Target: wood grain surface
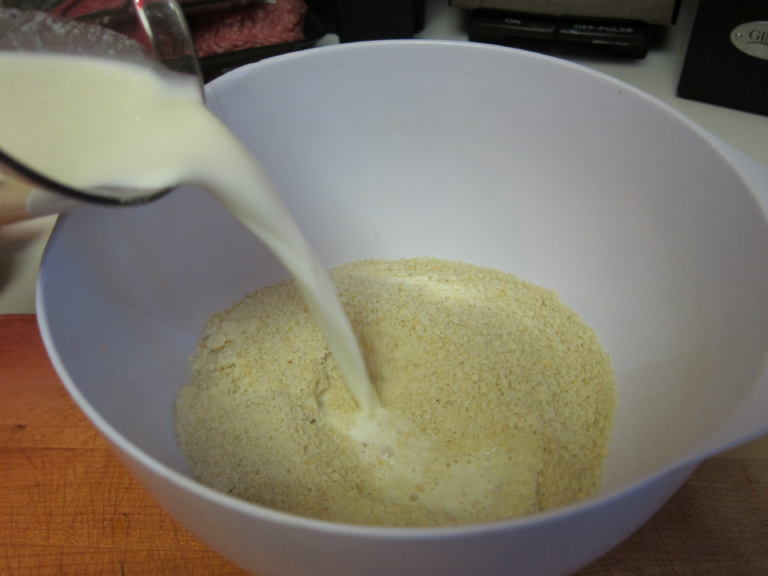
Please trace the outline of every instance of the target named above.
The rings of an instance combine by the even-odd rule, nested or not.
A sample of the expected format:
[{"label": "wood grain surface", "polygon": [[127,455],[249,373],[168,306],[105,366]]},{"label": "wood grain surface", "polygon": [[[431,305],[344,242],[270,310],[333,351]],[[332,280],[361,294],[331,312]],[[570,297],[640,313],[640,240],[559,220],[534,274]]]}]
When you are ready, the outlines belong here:
[{"label": "wood grain surface", "polygon": [[[0,316],[0,576],[173,575],[244,576],[243,572],[192,538],[160,509],[113,455],[105,442],[74,405],[51,367],[39,338],[34,315]],[[768,436],[705,462],[667,505],[633,536],[600,560],[578,572],[578,576],[768,576]]]}]

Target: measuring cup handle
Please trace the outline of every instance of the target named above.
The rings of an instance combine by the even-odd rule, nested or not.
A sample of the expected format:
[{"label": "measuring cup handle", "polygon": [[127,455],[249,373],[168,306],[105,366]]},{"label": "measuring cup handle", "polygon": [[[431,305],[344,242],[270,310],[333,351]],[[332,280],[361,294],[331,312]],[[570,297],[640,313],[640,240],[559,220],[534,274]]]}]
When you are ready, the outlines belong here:
[{"label": "measuring cup handle", "polygon": [[65,212],[80,204],[78,200],[40,189],[23,181],[12,178],[0,173],[0,226],[37,217]]}]

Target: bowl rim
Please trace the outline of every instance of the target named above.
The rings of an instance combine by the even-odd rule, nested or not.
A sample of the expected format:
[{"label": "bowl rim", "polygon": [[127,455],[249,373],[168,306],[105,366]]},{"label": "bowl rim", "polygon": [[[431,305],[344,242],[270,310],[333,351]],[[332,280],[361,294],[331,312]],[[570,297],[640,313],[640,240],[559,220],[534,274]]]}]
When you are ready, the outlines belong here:
[{"label": "bowl rim", "polygon": [[[673,472],[689,467],[691,472],[697,465],[710,456],[754,439],[768,432],[768,422],[761,428],[730,442],[724,442],[715,447],[694,449],[685,454],[681,459],[663,466],[632,481],[583,500],[537,513],[498,521],[442,526],[407,527],[344,523],[303,516],[270,508],[220,492],[165,464],[145,452],[121,434],[91,405],[72,378],[58,353],[48,319],[45,296],[46,264],[50,245],[55,242],[68,215],[62,214],[52,230],[42,259],[36,289],[37,322],[44,345],[55,370],[70,395],[85,415],[117,451],[170,484],[193,496],[243,516],[254,517],[267,522],[313,531],[364,538],[411,539],[435,539],[472,536],[486,533],[515,531],[585,514],[595,509],[609,506],[645,488]],[[242,66],[224,74],[206,85],[207,92],[221,84],[252,73],[254,69],[275,66],[296,59],[309,59],[339,52],[398,49],[413,49],[418,46],[445,49],[503,52],[544,62],[548,65],[572,69],[594,80],[608,83],[666,113],[692,131],[726,164],[751,193],[753,188],[733,162],[733,150],[718,138],[664,101],[628,83],[582,64],[538,53],[510,47],[482,43],[448,40],[396,39],[328,45],[287,53]],[[766,358],[755,379],[768,379],[768,358]]]}]

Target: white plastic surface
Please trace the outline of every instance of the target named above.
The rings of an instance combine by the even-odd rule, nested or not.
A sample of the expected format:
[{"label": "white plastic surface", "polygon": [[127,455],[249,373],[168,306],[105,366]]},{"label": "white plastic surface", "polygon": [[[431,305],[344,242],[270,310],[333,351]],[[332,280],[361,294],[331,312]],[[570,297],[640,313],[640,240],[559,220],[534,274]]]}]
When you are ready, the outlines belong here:
[{"label": "white plastic surface", "polygon": [[427,530],[352,528],[283,515],[215,493],[192,480],[174,439],[172,413],[175,393],[188,379],[187,361],[206,317],[248,292],[285,276],[280,264],[228,214],[198,190],[182,189],[151,205],[129,210],[85,207],[61,218],[46,252],[38,286],[38,313],[43,336],[56,368],[75,399],[164,506],[201,539],[240,565],[267,576],[351,575],[564,575],[607,551],[646,520],[666,500],[705,456],[768,430],[768,265],[768,172],[657,101],[624,84],[581,67],[534,54],[489,46],[430,42],[385,42],[328,47],[267,60],[222,77],[209,87],[208,102],[264,163],[314,246],[328,266],[364,257],[438,256],[499,268],[552,288],[596,329],[612,357],[617,375],[619,403],[603,493],[593,500],[536,516],[493,525]]}]

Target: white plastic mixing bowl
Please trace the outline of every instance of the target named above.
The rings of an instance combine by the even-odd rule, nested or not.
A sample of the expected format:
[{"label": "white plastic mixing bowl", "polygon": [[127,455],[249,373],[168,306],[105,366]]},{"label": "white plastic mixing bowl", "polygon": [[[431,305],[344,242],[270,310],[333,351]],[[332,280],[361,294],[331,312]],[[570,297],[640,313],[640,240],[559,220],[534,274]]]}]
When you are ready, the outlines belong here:
[{"label": "white plastic mixing bowl", "polygon": [[247,292],[285,277],[284,271],[263,245],[201,191],[182,188],[157,203],[134,209],[82,208],[61,218],[45,254],[38,289],[39,324],[56,369],[75,400],[154,496],[181,524],[227,558],[263,576],[564,575],[600,556],[641,525],[681,484],[704,457],[768,430],[768,223],[768,172],[654,99],[622,83],[574,64],[512,49],[459,43],[397,41],[340,45],[281,56],[234,71],[208,86],[208,102],[263,162],[327,266],[366,257],[435,256],[499,268],[554,289],[595,328],[613,360],[618,381],[618,406],[603,490],[594,499],[542,514],[494,524],[432,529],[393,529],[337,525],[272,511],[213,491],[192,479],[173,435],[174,394],[189,378],[188,360],[206,318]]}]

